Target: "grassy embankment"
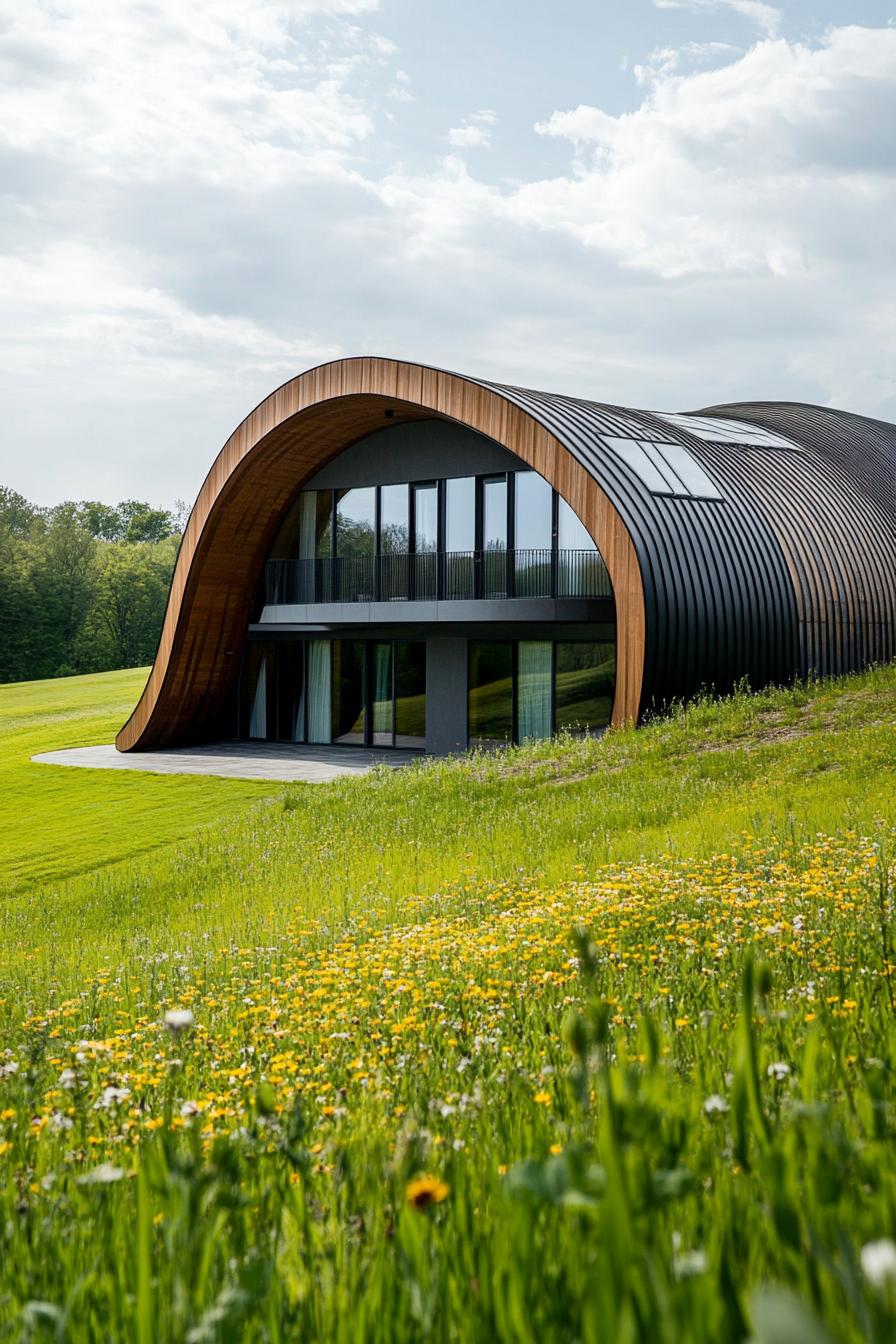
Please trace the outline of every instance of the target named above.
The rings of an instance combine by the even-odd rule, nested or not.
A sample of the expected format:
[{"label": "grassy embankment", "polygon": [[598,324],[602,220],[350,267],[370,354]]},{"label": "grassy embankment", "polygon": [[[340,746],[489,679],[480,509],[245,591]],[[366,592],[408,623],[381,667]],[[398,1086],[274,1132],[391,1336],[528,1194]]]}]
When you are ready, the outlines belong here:
[{"label": "grassy embankment", "polygon": [[[698,706],[650,729],[301,789],[249,804],[222,781],[220,799],[243,812],[181,836],[163,790],[159,835],[104,834],[96,852],[103,869],[79,874],[60,825],[40,881],[23,876],[4,898],[0,1000],[0,1337],[167,1340],[571,1338],[637,1340],[823,1339],[890,1340],[896,1327],[896,1289],[880,1269],[896,1254],[896,1028],[891,970],[896,676],[891,668],[841,683]],[[44,789],[58,817],[105,792],[170,782],[21,765],[20,788]],[[769,1322],[789,1312],[802,1322],[782,1337]],[[53,786],[28,780],[38,770],[61,777]]]}]

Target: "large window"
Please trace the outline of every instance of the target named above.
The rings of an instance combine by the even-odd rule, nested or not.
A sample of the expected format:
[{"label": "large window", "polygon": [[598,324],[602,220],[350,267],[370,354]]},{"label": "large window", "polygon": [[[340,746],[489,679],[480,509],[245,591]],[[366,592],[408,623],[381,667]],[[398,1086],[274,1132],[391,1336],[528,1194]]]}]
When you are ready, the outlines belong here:
[{"label": "large window", "polygon": [[366,740],[367,714],[365,664],[365,646],[362,640],[334,640],[332,646],[332,740],[340,744],[364,745]]},{"label": "large window", "polygon": [[445,483],[445,597],[449,599],[468,599],[475,597],[476,501],[476,481],[474,477],[448,479]]},{"label": "large window", "polygon": [[611,641],[574,641],[528,640],[515,643],[491,641],[471,642],[469,649],[468,711],[468,738],[470,747],[491,747],[548,738],[556,731],[592,734],[605,728],[610,721],[615,687],[615,644]]},{"label": "large window", "polygon": [[337,600],[344,601],[371,600],[374,596],[372,559],[376,551],[376,490],[374,486],[336,492],[336,526]]},{"label": "large window", "polygon": [[513,739],[514,704],[513,647],[512,643],[472,642],[469,647],[468,736],[470,746],[497,746],[510,743]]},{"label": "large window", "polygon": [[437,596],[438,568],[438,483],[432,482],[413,486],[414,546],[415,557],[414,566],[415,583],[413,596],[418,600],[433,599]]},{"label": "large window", "polygon": [[342,744],[424,749],[426,733],[426,646],[424,641],[296,639],[249,642],[240,679],[238,735],[243,738],[314,744]]},{"label": "large window", "polygon": [[589,596],[600,592],[605,576],[603,563],[593,540],[579,517],[564,499],[557,496],[557,535],[558,549],[557,572],[557,596]]},{"label": "large window", "polygon": [[507,477],[484,479],[482,485],[482,597],[487,598],[503,598],[508,596],[508,569],[507,564],[508,532]]},{"label": "large window", "polygon": [[595,544],[573,510],[536,471],[524,470],[498,475],[303,492],[289,511],[272,549],[266,580],[268,604],[339,601],[344,602],[526,598],[611,595],[608,576]]},{"label": "large window", "polygon": [[530,597],[550,596],[552,589],[553,517],[553,503],[554,493],[547,481],[534,471],[517,472],[514,478],[514,528],[515,562],[514,590],[515,596]]},{"label": "large window", "polygon": [[395,641],[394,649],[394,746],[406,748],[421,748],[425,747],[426,725],[426,644],[422,641]]},{"label": "large window", "polygon": [[406,600],[409,595],[409,579],[408,554],[410,547],[409,494],[408,485],[388,485],[380,488],[379,549],[380,553],[378,598],[383,601]]}]

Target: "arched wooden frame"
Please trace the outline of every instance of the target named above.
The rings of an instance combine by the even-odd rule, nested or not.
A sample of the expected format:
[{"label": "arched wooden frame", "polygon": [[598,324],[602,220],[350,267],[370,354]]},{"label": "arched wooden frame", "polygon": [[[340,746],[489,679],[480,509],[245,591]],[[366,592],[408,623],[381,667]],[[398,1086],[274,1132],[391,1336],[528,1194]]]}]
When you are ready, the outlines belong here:
[{"label": "arched wooden frame", "polygon": [[450,419],[494,439],[546,478],[580,517],[603,554],[614,589],[617,623],[617,678],[612,720],[616,726],[637,719],[643,678],[645,617],[643,585],[633,543],[616,509],[598,483],[549,431],[497,392],[457,375],[400,361],[372,357],[340,360],[298,375],[266,398],[232,434],[210,469],[187,524],[173,579],[158,651],[141,699],[115,740],[119,751],[145,750],[210,738],[226,729],[228,698],[236,683],[254,587],[284,511],[306,479],[350,445],[385,425],[431,418]]}]

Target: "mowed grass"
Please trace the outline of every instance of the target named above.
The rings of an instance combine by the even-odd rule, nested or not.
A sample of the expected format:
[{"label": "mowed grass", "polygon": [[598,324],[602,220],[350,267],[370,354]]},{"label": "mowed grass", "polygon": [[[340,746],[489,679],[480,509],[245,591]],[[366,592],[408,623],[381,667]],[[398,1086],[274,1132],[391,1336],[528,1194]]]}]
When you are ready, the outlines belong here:
[{"label": "mowed grass", "polygon": [[[382,910],[382,921],[404,921],[411,901],[462,880],[564,879],[579,865],[589,872],[610,861],[667,853],[687,858],[726,852],[745,834],[802,840],[846,826],[866,835],[893,813],[896,790],[896,676],[890,668],[843,681],[700,704],[642,730],[610,734],[599,740],[550,742],[498,755],[440,761],[328,785],[275,786],[195,778],[81,770],[28,764],[35,740],[62,746],[71,732],[64,721],[3,734],[17,785],[3,794],[4,854],[20,885],[4,902],[5,939],[0,947],[0,973],[33,951],[34,986],[49,976],[60,988],[146,938],[156,950],[182,951],[214,941],[263,941],[281,931],[285,912],[297,907],[335,932],[371,905]],[[127,713],[127,702],[97,721],[86,718],[112,677],[71,679],[65,690],[44,682],[48,699],[65,695],[75,716],[83,694],[82,740],[102,740]],[[2,688],[0,704],[20,690]],[[20,803],[28,796],[27,826]],[[35,716],[42,691],[33,691]]]},{"label": "mowed grass", "polygon": [[0,686],[0,893],[96,869],[182,839],[209,822],[245,809],[246,803],[272,793],[273,786],[255,782],[85,770],[31,763],[31,755],[64,748],[108,743],[129,716],[145,684],[147,668],[126,671]]},{"label": "mowed grass", "polygon": [[106,844],[100,871],[25,883],[5,899],[0,972],[0,1340],[255,1341],[538,1340],[888,1344],[896,1335],[896,780],[896,671],[890,667],[840,682],[698,704],[640,731],[419,766],[322,787],[298,786],[132,859]]}]

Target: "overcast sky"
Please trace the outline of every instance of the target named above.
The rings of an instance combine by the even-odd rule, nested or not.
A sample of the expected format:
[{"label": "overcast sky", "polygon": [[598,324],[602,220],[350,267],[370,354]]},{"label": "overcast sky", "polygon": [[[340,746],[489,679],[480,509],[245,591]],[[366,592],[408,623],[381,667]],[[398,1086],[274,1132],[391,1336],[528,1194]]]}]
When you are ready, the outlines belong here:
[{"label": "overcast sky", "polygon": [[193,497],[225,437],[266,393],[301,369],[344,354],[393,355],[484,376],[636,406],[674,410],[745,398],[810,400],[896,420],[896,0],[550,0],[122,0],[0,0],[0,481],[34,500],[147,498],[158,505]]}]

